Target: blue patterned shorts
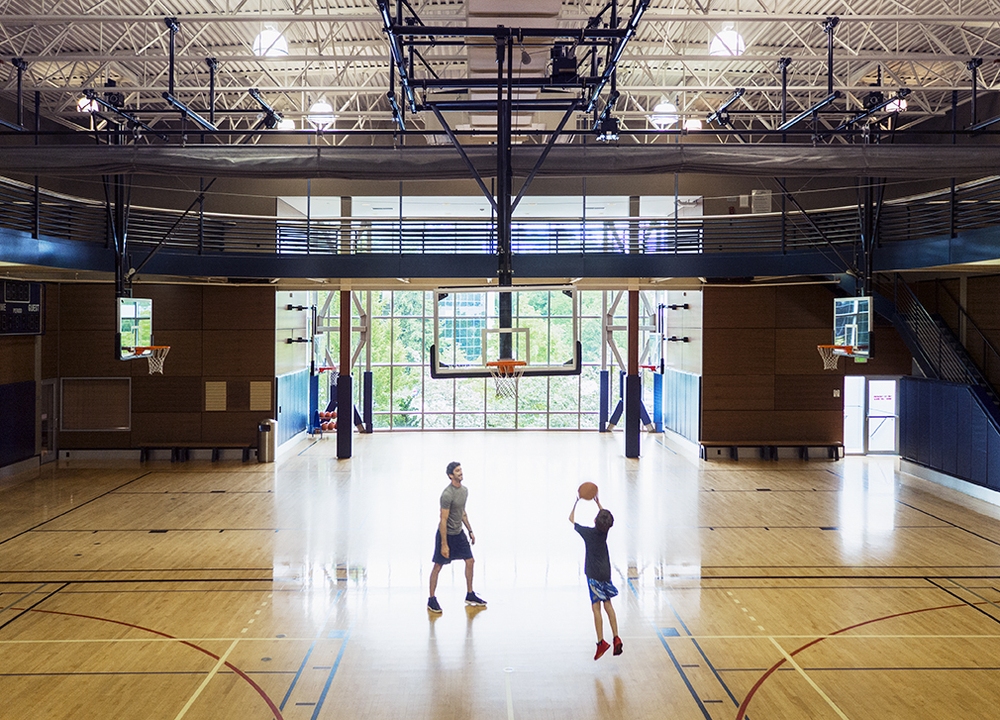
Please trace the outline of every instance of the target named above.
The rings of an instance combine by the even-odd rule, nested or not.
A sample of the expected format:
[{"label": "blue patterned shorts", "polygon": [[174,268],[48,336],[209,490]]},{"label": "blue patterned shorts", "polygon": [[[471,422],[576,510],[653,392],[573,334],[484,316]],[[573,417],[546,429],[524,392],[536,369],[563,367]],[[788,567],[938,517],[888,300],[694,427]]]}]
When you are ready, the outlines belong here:
[{"label": "blue patterned shorts", "polygon": [[611,582],[607,582],[599,581],[588,577],[588,586],[591,602],[592,604],[609,600],[618,595],[618,591]]}]

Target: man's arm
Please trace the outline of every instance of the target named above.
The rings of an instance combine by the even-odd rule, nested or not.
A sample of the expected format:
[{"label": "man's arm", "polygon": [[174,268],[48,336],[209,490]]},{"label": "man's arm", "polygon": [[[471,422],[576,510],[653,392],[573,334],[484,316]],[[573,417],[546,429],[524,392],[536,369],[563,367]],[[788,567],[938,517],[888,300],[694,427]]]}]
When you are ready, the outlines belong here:
[{"label": "man's arm", "polygon": [[468,530],[470,538],[470,543],[475,545],[475,535],[473,531],[469,520],[467,514],[463,512],[463,522],[465,526]]},{"label": "man's arm", "polygon": [[443,507],[440,512],[440,522],[439,529],[441,540],[441,553],[443,557],[450,558],[450,550],[447,541],[447,523],[449,515],[449,509]]},{"label": "man's arm", "polygon": [[575,511],[577,504],[580,499],[579,495],[574,503],[573,507],[569,516],[569,522],[575,525]]}]

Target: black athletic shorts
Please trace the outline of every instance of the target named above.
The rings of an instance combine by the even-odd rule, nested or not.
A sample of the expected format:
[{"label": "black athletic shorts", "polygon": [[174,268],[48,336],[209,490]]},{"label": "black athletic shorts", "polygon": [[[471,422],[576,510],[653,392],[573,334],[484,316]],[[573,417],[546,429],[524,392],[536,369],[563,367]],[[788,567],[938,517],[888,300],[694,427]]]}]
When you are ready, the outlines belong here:
[{"label": "black athletic shorts", "polygon": [[452,560],[469,559],[473,558],[472,550],[468,539],[463,529],[459,534],[447,536],[450,558],[445,558],[441,553],[441,548],[440,531],[435,532],[435,546],[433,560],[434,563],[444,565],[449,564]]}]

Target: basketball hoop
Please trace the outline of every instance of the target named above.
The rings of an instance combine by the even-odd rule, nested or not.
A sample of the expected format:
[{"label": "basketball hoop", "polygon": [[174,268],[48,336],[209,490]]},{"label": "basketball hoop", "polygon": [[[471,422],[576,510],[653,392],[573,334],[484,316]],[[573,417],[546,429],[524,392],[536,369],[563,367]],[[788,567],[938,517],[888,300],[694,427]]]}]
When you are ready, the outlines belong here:
[{"label": "basketball hoop", "polygon": [[834,345],[817,345],[817,349],[822,359],[824,366],[824,370],[838,370],[839,356],[844,355],[852,356],[854,350],[853,346],[845,345],[846,346]]},{"label": "basketball hoop", "polygon": [[516,398],[518,387],[518,381],[523,374],[527,363],[523,361],[507,359],[486,362],[491,375],[495,379],[496,398]]},{"label": "basketball hoop", "polygon": [[170,346],[140,346],[133,349],[136,356],[145,356],[148,362],[149,374],[159,373],[163,374],[164,361],[170,349]]}]

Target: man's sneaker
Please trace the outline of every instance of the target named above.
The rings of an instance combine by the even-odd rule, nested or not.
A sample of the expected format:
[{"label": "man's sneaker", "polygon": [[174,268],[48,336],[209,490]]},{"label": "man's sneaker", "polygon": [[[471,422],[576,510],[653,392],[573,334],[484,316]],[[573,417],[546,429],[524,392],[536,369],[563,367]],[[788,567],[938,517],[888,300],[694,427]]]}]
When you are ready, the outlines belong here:
[{"label": "man's sneaker", "polygon": [[441,614],[442,610],[435,596],[431,596],[428,600],[427,607],[428,611],[435,614]]},{"label": "man's sneaker", "polygon": [[617,656],[623,654],[623,644],[621,639],[616,635],[613,639],[613,655]]},{"label": "man's sneaker", "polygon": [[602,640],[597,643],[596,653],[594,659],[597,660],[611,647],[606,641]]},{"label": "man's sneaker", "polygon": [[466,606],[483,607],[487,605],[486,601],[479,597],[473,592],[468,592],[465,601]]}]

